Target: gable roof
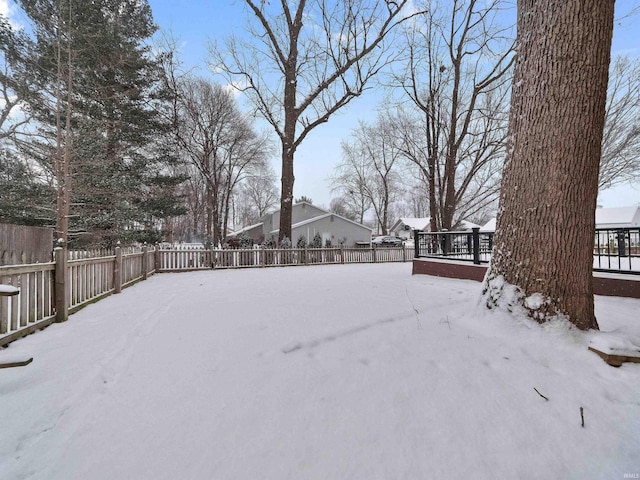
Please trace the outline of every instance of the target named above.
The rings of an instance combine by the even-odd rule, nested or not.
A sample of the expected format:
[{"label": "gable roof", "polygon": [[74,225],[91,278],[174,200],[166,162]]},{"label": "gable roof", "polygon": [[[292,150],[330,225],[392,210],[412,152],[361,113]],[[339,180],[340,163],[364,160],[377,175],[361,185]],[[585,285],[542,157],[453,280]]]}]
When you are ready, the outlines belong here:
[{"label": "gable roof", "polygon": [[430,222],[430,217],[401,217],[394,224],[391,228],[391,230],[394,230],[401,224],[409,226],[413,230],[425,230]]},{"label": "gable roof", "polygon": [[[596,228],[605,225],[617,225],[621,227],[628,226],[640,226],[640,206],[633,206],[629,207],[607,208],[598,208],[595,212]],[[492,218],[479,230],[482,232],[495,232],[496,226],[496,218]]]},{"label": "gable roof", "polygon": [[461,222],[460,220],[460,228],[464,230],[470,230],[473,228],[478,228],[481,226],[479,225],[474,223],[466,220],[462,220]]},{"label": "gable roof", "polygon": [[231,231],[229,231],[227,236],[229,237],[233,237],[245,232],[249,231],[255,228],[263,226],[263,222],[262,222],[247,226],[237,230]]},{"label": "gable roof", "polygon": [[[337,214],[328,212],[327,214],[321,215],[299,222],[292,225],[292,230],[315,222],[319,220],[327,218],[333,216],[342,220],[346,222],[350,223],[367,230],[371,231],[371,228],[341,216]],[[278,229],[272,230],[269,234],[274,234],[279,233],[279,227]]]},{"label": "gable roof", "polygon": [[596,225],[605,225],[636,226],[640,220],[640,206],[631,206],[629,207],[607,208],[598,208],[595,213]]},{"label": "gable roof", "polygon": [[[302,202],[293,203],[292,208],[299,207],[308,206],[325,213],[330,213],[330,212],[322,208],[312,204],[305,201],[300,201]],[[266,214],[267,215],[271,215],[279,213],[281,211],[281,207],[277,209],[272,211]]]},{"label": "gable roof", "polygon": [[491,219],[480,228],[480,232],[495,232],[496,228],[496,223],[497,219],[495,217]]}]

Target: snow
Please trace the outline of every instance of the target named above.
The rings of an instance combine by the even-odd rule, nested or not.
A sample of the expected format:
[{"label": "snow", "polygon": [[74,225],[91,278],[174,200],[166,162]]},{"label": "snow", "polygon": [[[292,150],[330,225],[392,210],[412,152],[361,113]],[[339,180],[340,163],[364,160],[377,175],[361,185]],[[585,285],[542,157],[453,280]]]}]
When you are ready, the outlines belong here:
[{"label": "snow", "polygon": [[[543,326],[498,310],[486,310],[480,303],[481,283],[411,274],[411,263],[297,267],[160,274],[81,310],[67,321],[15,342],[1,354],[34,356],[30,366],[0,370],[0,479],[134,478],[139,479],[279,479],[568,478],[610,479],[639,472],[640,418],[640,364],[612,368],[586,348],[601,333],[576,331],[560,320]],[[596,310],[602,331],[610,331],[637,324],[640,300],[596,296]]]},{"label": "snow", "polygon": [[594,332],[590,339],[589,346],[604,353],[614,355],[640,357],[640,324],[634,325],[627,325],[616,329],[610,332]]},{"label": "snow", "polygon": [[524,299],[524,303],[525,307],[532,310],[536,310],[540,309],[545,302],[544,296],[540,293],[534,293]]},{"label": "snow", "polygon": [[430,217],[401,217],[391,230],[395,230],[397,228],[402,224],[409,226],[413,230],[429,230]]},{"label": "snow", "polygon": [[4,294],[7,295],[14,295],[19,292],[19,289],[15,287],[10,285],[0,284],[0,295]]},{"label": "snow", "polygon": [[495,232],[496,228],[496,226],[497,218],[491,218],[487,223],[480,228],[480,232]]}]

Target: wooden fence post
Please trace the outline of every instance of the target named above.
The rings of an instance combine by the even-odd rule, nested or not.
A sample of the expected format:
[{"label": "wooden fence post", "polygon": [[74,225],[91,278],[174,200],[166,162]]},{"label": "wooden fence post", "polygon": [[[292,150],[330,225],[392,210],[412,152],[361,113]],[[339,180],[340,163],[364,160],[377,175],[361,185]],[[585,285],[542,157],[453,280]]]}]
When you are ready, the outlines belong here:
[{"label": "wooden fence post", "polygon": [[372,246],[372,257],[373,263],[377,263],[376,247],[373,244]]},{"label": "wooden fence post", "polygon": [[118,243],[115,249],[115,257],[114,272],[113,270],[114,276],[114,293],[121,293],[122,289],[122,276],[121,272],[122,264],[122,252],[121,248]]},{"label": "wooden fence post", "polygon": [[54,249],[55,268],[54,295],[55,309],[56,313],[55,322],[60,323],[66,321],[68,318],[69,300],[69,294],[67,254],[67,249],[65,244],[59,241],[59,246]]},{"label": "wooden fence post", "polygon": [[340,250],[341,260],[341,264],[343,264],[345,263],[344,254],[344,244],[340,244]]},{"label": "wooden fence post", "polygon": [[144,243],[142,249],[142,278],[143,280],[147,280],[148,276],[148,247],[146,243]]},{"label": "wooden fence post", "polygon": [[154,263],[154,268],[156,274],[160,271],[161,263],[160,251],[159,244],[157,243],[155,244]]}]

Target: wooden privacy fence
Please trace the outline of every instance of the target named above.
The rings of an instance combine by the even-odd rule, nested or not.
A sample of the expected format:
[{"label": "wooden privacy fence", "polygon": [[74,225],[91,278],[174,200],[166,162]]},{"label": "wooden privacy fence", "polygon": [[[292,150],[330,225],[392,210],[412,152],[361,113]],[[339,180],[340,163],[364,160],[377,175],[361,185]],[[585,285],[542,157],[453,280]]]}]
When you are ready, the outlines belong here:
[{"label": "wooden privacy fence", "polygon": [[132,250],[123,253],[123,249],[117,247],[111,256],[92,257],[74,252],[67,252],[65,248],[57,248],[54,252],[54,262],[0,267],[0,284],[16,287],[19,291],[18,295],[10,296],[0,296],[0,346],[5,345],[38,329],[44,328],[54,322],[63,322],[72,313],[86,305],[113,293],[119,293],[122,289],[148,277],[155,272],[154,251],[144,247],[136,251]]},{"label": "wooden privacy fence", "polygon": [[53,242],[53,230],[49,228],[17,225],[0,223],[0,265],[11,265],[49,262],[52,260],[51,253]]}]

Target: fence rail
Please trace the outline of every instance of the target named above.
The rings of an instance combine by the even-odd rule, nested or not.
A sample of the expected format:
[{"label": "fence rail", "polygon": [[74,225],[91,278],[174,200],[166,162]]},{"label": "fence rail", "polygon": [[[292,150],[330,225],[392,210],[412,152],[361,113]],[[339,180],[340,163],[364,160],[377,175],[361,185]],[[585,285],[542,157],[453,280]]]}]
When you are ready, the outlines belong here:
[{"label": "fence rail", "polygon": [[415,257],[447,258],[452,259],[472,262],[476,264],[487,263],[490,261],[491,253],[493,246],[493,233],[489,232],[480,233],[479,228],[473,228],[471,232],[467,231],[435,232],[430,232],[414,231]]},{"label": "fence rail", "polygon": [[155,272],[154,252],[145,246],[137,251],[127,248],[125,255],[119,246],[114,250],[112,255],[92,257],[86,253],[68,252],[63,248],[59,248],[54,251],[54,262],[12,266],[0,266],[0,284],[18,288],[18,294],[11,296],[0,295],[0,347],[7,344],[38,329],[43,328],[55,321],[64,321],[69,314],[112,293],[116,293]]},{"label": "fence rail", "polygon": [[[415,258],[445,258],[471,262],[478,264],[490,262],[494,232],[480,232],[478,228],[474,228],[471,232],[428,232],[414,231],[415,247]],[[620,229],[596,229],[595,233],[593,270],[599,272],[634,274],[640,275],[640,228],[624,228]]]},{"label": "fence rail", "polygon": [[405,262],[410,261],[413,257],[413,249],[401,247],[379,247],[361,248],[329,247],[329,248],[253,249],[230,249],[192,250],[162,249],[156,250],[156,267],[158,272],[170,272],[212,269],[243,268],[327,264]]},{"label": "fence rail", "polygon": [[19,288],[19,294],[10,296],[0,296],[0,346],[10,342],[37,329],[49,325],[55,317],[54,294],[54,278],[55,262],[0,267],[0,284],[13,286]]},{"label": "fence rail", "polygon": [[608,229],[596,229],[594,248],[594,271],[640,274],[640,227],[636,228]]}]

